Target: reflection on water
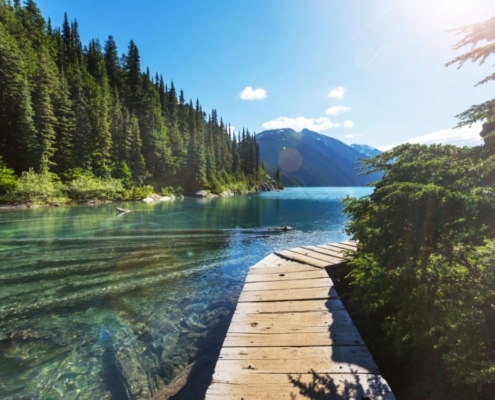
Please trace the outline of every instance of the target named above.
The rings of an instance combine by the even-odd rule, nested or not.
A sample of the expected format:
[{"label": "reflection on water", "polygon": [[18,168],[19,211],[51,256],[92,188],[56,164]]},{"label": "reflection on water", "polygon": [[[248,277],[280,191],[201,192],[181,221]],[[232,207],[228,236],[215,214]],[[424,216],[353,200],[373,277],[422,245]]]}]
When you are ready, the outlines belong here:
[{"label": "reflection on water", "polygon": [[[34,398],[69,399],[124,398],[134,395],[150,396],[167,385],[208,346],[208,332],[229,321],[249,266],[276,249],[344,240],[340,199],[346,195],[362,196],[372,192],[369,188],[295,188],[284,191],[214,199],[191,199],[153,204],[135,203],[0,211],[0,398]],[[295,230],[286,233],[274,232],[268,228],[290,224]],[[114,206],[129,208],[132,212],[118,217]]]}]

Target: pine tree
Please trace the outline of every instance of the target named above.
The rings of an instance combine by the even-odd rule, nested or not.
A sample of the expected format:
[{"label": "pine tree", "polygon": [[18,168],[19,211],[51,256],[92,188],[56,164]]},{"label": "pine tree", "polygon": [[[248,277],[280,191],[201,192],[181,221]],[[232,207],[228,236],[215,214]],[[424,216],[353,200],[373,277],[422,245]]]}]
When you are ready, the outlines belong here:
[{"label": "pine tree", "polygon": [[104,48],[104,56],[106,68],[110,86],[112,89],[116,89],[119,93],[122,89],[122,73],[119,59],[118,54],[117,46],[113,37],[110,35],[105,43]]},{"label": "pine tree", "polygon": [[38,135],[39,151],[35,159],[35,165],[39,165],[39,170],[47,170],[54,165],[53,156],[56,150],[55,146],[56,138],[55,126],[57,122],[54,112],[51,98],[51,94],[54,91],[52,77],[47,62],[42,55],[39,61],[38,70],[35,79],[35,85],[33,94],[34,122]]},{"label": "pine tree", "polygon": [[68,83],[63,74],[60,78],[58,89],[54,95],[54,110],[56,121],[54,128],[56,133],[56,151],[54,155],[54,160],[55,164],[54,171],[58,173],[62,173],[74,167],[74,146],[73,141],[75,130],[76,118],[72,109],[73,105],[70,99],[70,93]]},{"label": "pine tree", "polygon": [[140,109],[140,104],[142,92],[142,83],[140,59],[138,48],[132,40],[131,40],[129,44],[125,67],[127,88],[126,93],[126,98],[127,106],[131,113],[139,113]]}]

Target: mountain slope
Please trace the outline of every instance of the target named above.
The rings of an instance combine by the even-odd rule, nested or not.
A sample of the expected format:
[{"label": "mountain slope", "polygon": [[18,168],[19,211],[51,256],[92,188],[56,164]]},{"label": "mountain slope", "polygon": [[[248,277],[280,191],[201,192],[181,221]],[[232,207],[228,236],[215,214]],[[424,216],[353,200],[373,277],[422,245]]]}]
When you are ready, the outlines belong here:
[{"label": "mountain slope", "polygon": [[303,182],[304,186],[364,186],[368,183],[381,179],[379,174],[359,176],[358,165],[358,158],[368,158],[363,154],[338,140],[306,129],[300,133],[288,128],[260,132],[256,137],[260,150],[260,157],[267,165],[278,168],[282,171],[282,182],[287,186],[293,186],[294,179],[284,182],[284,175],[292,177]]},{"label": "mountain slope", "polygon": [[350,147],[358,151],[367,157],[373,157],[381,154],[383,153],[379,150],[373,147],[367,145],[361,144],[351,144]]}]

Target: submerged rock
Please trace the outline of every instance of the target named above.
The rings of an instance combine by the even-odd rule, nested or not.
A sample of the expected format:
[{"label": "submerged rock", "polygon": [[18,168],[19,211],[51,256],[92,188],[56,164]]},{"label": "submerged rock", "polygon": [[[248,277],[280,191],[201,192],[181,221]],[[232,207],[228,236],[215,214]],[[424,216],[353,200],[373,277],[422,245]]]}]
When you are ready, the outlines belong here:
[{"label": "submerged rock", "polygon": [[132,400],[143,399],[149,399],[153,396],[149,387],[147,374],[140,363],[137,356],[131,348],[127,347],[120,347],[115,352],[115,358],[117,370],[118,370],[120,379],[125,389],[128,398]]}]

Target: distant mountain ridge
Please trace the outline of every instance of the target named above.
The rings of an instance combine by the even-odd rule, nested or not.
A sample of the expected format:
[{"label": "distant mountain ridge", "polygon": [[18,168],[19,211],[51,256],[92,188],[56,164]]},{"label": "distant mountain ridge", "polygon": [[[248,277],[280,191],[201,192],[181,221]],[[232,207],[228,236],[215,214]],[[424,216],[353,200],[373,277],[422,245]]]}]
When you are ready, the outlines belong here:
[{"label": "distant mountain ridge", "polygon": [[263,131],[257,135],[256,139],[260,149],[260,158],[267,166],[268,170],[280,169],[282,182],[286,186],[366,186],[369,182],[380,180],[381,174],[359,175],[359,158],[369,158],[368,156],[336,139],[305,129],[301,132],[297,132],[290,128]]},{"label": "distant mountain ridge", "polygon": [[368,157],[373,157],[381,154],[383,153],[379,150],[373,147],[367,145],[361,144],[351,144],[350,147],[358,151]]}]

